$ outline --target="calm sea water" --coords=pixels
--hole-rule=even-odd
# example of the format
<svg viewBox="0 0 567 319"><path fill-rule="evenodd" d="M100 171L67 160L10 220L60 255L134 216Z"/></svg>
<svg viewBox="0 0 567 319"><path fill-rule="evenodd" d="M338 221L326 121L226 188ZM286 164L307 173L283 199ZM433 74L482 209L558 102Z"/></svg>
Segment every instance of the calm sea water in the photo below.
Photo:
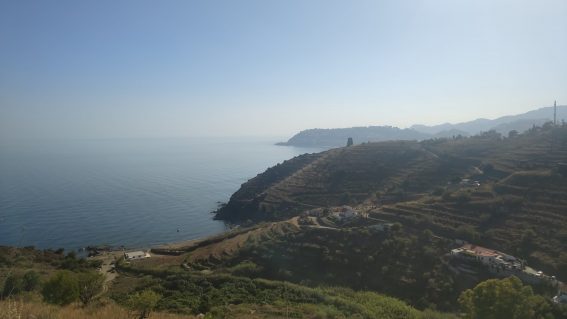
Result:
<svg viewBox="0 0 567 319"><path fill-rule="evenodd" d="M196 238L221 232L226 228L222 222L213 220L211 212L221 202L226 202L242 183L271 166L300 154L322 151L314 149L275 146L276 139L244 138L209 139L146 139L28 142L2 145L0 151L0 245L35 246L39 248L56 248L75 249L89 245L107 244L115 246L140 247Z"/></svg>

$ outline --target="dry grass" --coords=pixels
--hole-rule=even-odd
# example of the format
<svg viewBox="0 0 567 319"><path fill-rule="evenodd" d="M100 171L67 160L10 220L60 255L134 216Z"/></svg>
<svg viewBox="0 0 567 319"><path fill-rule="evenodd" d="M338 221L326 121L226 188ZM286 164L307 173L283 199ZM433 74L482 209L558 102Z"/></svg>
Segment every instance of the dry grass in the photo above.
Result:
<svg viewBox="0 0 567 319"><path fill-rule="evenodd" d="M230 255L244 245L247 239L254 234L258 233L263 231L261 227L255 229L248 232L243 233L231 238L227 239L223 241L202 247L195 250L189 255L189 260L192 262L213 258L220 259L225 256Z"/></svg>
<svg viewBox="0 0 567 319"><path fill-rule="evenodd" d="M211 258L218 259L233 255L237 251L246 244L247 241L254 240L261 240L262 238L269 237L273 235L280 235L286 232L293 231L297 231L299 228L289 221L285 221L281 222L275 222L260 226L254 229L223 241L195 249L189 256L189 261L193 262L206 260Z"/></svg>
<svg viewBox="0 0 567 319"><path fill-rule="evenodd" d="M127 310L113 303L108 303L84 308L78 305L71 305L63 307L54 306L39 302L26 302L14 300L5 300L0 302L0 319L76 319L80 318L91 319L118 319L135 318L135 315ZM157 312L150 315L149 319L167 319L196 318L193 316L184 316Z"/></svg>
<svg viewBox="0 0 567 319"><path fill-rule="evenodd" d="M181 265L186 257L186 254L178 256L174 256L162 255L153 254L151 258L133 261L130 262L133 268L142 269L164 270L172 267L176 267Z"/></svg>

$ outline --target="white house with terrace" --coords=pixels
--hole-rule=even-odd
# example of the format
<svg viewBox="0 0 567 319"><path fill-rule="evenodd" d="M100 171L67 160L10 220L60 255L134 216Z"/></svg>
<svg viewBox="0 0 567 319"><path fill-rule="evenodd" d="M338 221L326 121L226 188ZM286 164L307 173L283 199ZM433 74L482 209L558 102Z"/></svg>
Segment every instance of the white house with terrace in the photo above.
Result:
<svg viewBox="0 0 567 319"><path fill-rule="evenodd" d="M512 276L513 275L528 283L535 283L548 282L556 286L558 282L554 276L549 276L540 271L535 270L525 265L524 261L515 257L496 250L491 249L471 244L465 244L460 247L452 250L450 254L455 259L467 262L479 263L486 267L490 272L500 277Z"/></svg>

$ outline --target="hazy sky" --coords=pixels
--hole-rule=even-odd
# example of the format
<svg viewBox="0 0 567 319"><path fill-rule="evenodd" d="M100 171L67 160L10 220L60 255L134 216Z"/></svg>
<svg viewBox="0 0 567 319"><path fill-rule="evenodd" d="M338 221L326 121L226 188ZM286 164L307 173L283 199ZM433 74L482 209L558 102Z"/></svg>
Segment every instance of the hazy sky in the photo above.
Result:
<svg viewBox="0 0 567 319"><path fill-rule="evenodd" d="M435 124L520 113L557 102L567 105L567 0L501 1L491 0L353 1L308 0L256 1L100 1L4 1L0 3L0 134L4 137L134 137L237 135L290 135L302 129L375 125L409 126L414 123Z"/></svg>

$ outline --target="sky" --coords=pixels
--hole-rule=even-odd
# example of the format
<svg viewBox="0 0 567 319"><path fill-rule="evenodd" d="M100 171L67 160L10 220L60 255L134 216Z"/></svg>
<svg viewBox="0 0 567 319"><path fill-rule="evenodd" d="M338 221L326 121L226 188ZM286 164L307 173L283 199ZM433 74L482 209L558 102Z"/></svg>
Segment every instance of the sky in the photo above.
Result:
<svg viewBox="0 0 567 319"><path fill-rule="evenodd" d="M290 136L303 129L380 125L407 127L413 124L438 124L521 113L554 103L567 104L567 0L401 0L382 1L378 0L194 1L152 1L138 0L56 1L0 0L0 138L118 138L196 136Z"/></svg>

